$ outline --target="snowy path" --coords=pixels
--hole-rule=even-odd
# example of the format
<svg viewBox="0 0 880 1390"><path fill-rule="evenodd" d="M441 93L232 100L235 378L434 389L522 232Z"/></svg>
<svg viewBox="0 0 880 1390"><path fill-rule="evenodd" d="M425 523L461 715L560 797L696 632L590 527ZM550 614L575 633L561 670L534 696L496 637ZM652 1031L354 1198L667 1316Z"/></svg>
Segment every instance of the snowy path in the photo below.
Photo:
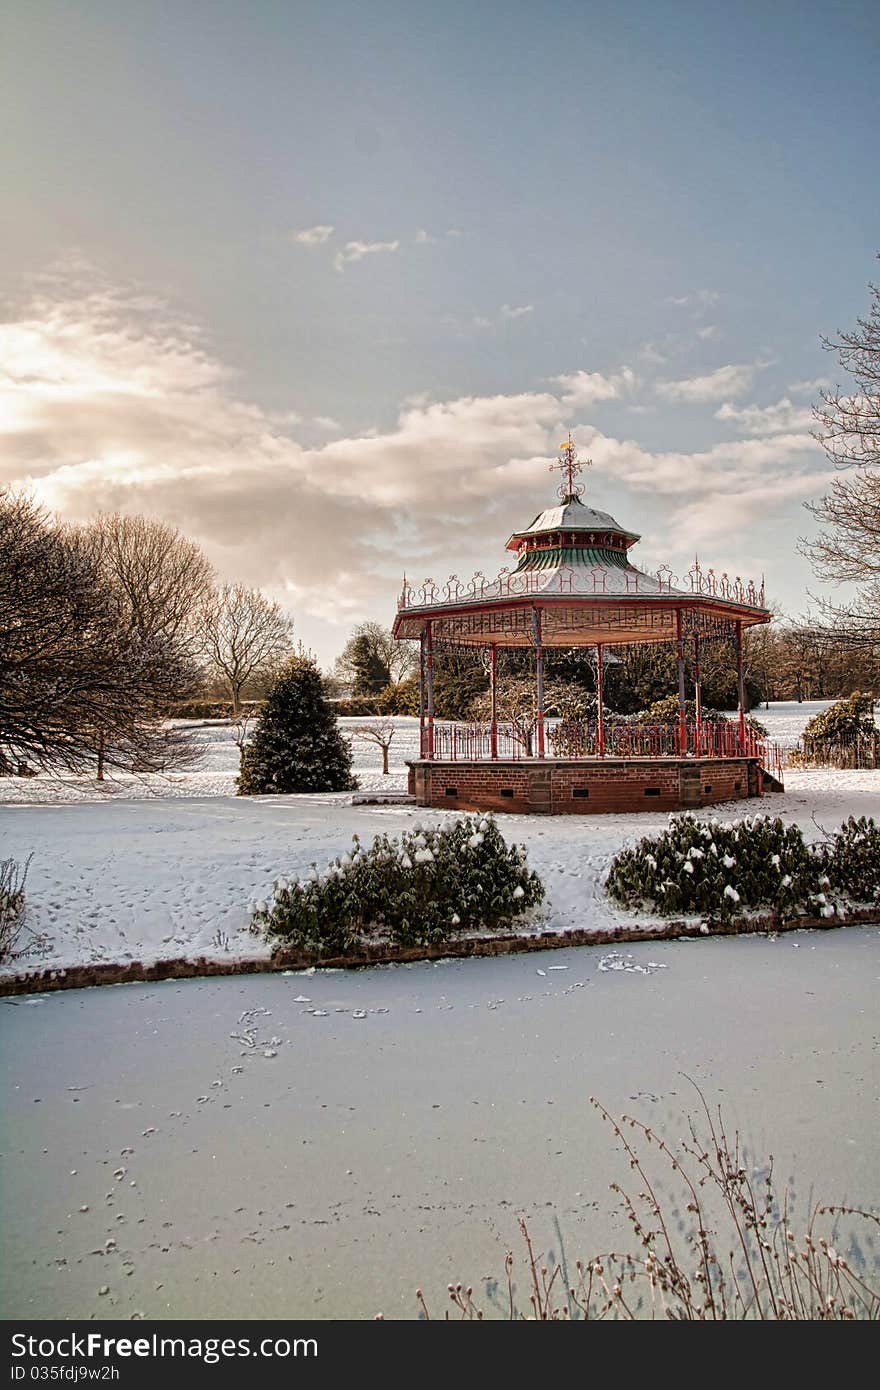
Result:
<svg viewBox="0 0 880 1390"><path fill-rule="evenodd" d="M634 945L625 959L598 948L561 951L548 964L524 957L303 975L176 982L0 1001L0 1047L17 1062L0 1077L4 1185L0 1202L0 1317L322 1317L413 1317L418 1284L442 1317L448 1281L471 1280L483 1298L487 1275L502 1279L505 1247L516 1244L516 1214L526 1213L540 1250L573 1260L630 1243L608 1185L631 1177L588 1101L595 1094L614 1112L634 1112L676 1141L696 1100L681 1072L689 1073L724 1110L756 1161L773 1152L780 1185L793 1173L798 1214L816 1199L877 1206L880 1134L871 1119L878 1101L877 981L880 976L880 929L852 928L833 933ZM861 1251L876 1271L877 1245Z"/></svg>

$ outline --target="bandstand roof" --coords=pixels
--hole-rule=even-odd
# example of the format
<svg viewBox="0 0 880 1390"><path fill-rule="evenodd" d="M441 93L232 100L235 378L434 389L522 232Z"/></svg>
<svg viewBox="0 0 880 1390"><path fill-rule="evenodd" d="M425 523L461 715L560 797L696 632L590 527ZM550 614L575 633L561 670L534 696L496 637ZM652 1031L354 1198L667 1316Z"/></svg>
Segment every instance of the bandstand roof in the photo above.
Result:
<svg viewBox="0 0 880 1390"><path fill-rule="evenodd" d="M746 626L769 621L763 587L701 567L697 561L681 580L665 565L653 574L632 565L627 551L640 538L608 514L581 503L573 478L580 469L570 439L561 465L569 475L559 504L542 511L526 529L514 533L506 545L519 556L515 570L503 569L495 580L479 573L466 583L454 575L442 585L428 579L418 586L405 580L392 633L399 639L420 638L429 622L435 643L474 646L526 647L534 644L537 619L544 647L570 647L598 644L658 643L676 639L680 619L684 635L728 636L737 621Z"/></svg>
<svg viewBox="0 0 880 1390"><path fill-rule="evenodd" d="M577 495L571 494L561 500L559 504L541 512L524 532L515 532L506 545L508 549L517 549L517 542L521 537L559 530L579 530L611 532L629 539L631 545L641 537L621 526L610 514L585 506Z"/></svg>

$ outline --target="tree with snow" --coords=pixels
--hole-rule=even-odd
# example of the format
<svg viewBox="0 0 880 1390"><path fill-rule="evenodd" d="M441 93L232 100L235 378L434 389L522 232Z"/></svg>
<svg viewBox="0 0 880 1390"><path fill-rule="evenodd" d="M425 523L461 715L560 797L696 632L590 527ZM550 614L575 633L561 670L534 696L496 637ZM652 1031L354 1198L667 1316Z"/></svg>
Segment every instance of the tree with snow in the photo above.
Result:
<svg viewBox="0 0 880 1390"><path fill-rule="evenodd" d="M334 713L326 697L322 677L312 657L300 653L288 661L266 698L252 737L242 749L237 793L244 795L351 790L358 786L351 769L351 748L341 733Z"/></svg>

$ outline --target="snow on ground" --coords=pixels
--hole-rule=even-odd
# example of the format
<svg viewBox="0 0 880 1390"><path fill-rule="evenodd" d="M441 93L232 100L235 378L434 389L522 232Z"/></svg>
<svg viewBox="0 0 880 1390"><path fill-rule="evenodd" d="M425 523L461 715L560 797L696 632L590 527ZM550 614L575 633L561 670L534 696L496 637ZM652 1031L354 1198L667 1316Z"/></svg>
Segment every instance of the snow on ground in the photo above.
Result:
<svg viewBox="0 0 880 1390"><path fill-rule="evenodd" d="M23 859L33 852L28 881L28 929L17 968L204 955L221 958L268 953L268 948L248 931L248 901L269 892L275 876L304 874L313 862L320 867L348 846L355 832L368 844L376 833L397 834L414 824L438 824L453 813L403 806L352 806L350 794L240 798L233 796L238 754L229 726L207 723L198 730L206 751L200 766L180 775L115 779L104 784L80 779L0 779L0 855ZM505 835L528 846L530 862L547 884L544 929L607 928L633 917L614 908L601 887L617 850L668 823L665 813L619 815L545 818L512 815L500 818ZM724 818L765 811L798 823L811 840L852 814L880 815L880 771L787 770L785 793L706 812ZM405 786L404 758L415 755L418 721L397 718L390 777L382 777L379 748L355 742L355 765L364 788ZM793 740L819 704L776 706L760 714L775 738Z"/></svg>

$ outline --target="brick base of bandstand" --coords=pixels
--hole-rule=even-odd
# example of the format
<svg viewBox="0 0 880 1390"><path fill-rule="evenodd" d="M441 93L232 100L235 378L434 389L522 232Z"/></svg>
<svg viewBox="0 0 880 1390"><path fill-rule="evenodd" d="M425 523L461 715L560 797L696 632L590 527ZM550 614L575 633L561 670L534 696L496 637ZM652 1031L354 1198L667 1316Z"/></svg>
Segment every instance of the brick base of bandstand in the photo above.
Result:
<svg viewBox="0 0 880 1390"><path fill-rule="evenodd" d="M759 796L765 791L782 791L782 785L766 773L755 757L657 758L528 759L491 762L471 761L439 762L420 760L409 763L409 790L417 805L449 809L541 814L591 814L659 810L691 810L717 803Z"/></svg>

